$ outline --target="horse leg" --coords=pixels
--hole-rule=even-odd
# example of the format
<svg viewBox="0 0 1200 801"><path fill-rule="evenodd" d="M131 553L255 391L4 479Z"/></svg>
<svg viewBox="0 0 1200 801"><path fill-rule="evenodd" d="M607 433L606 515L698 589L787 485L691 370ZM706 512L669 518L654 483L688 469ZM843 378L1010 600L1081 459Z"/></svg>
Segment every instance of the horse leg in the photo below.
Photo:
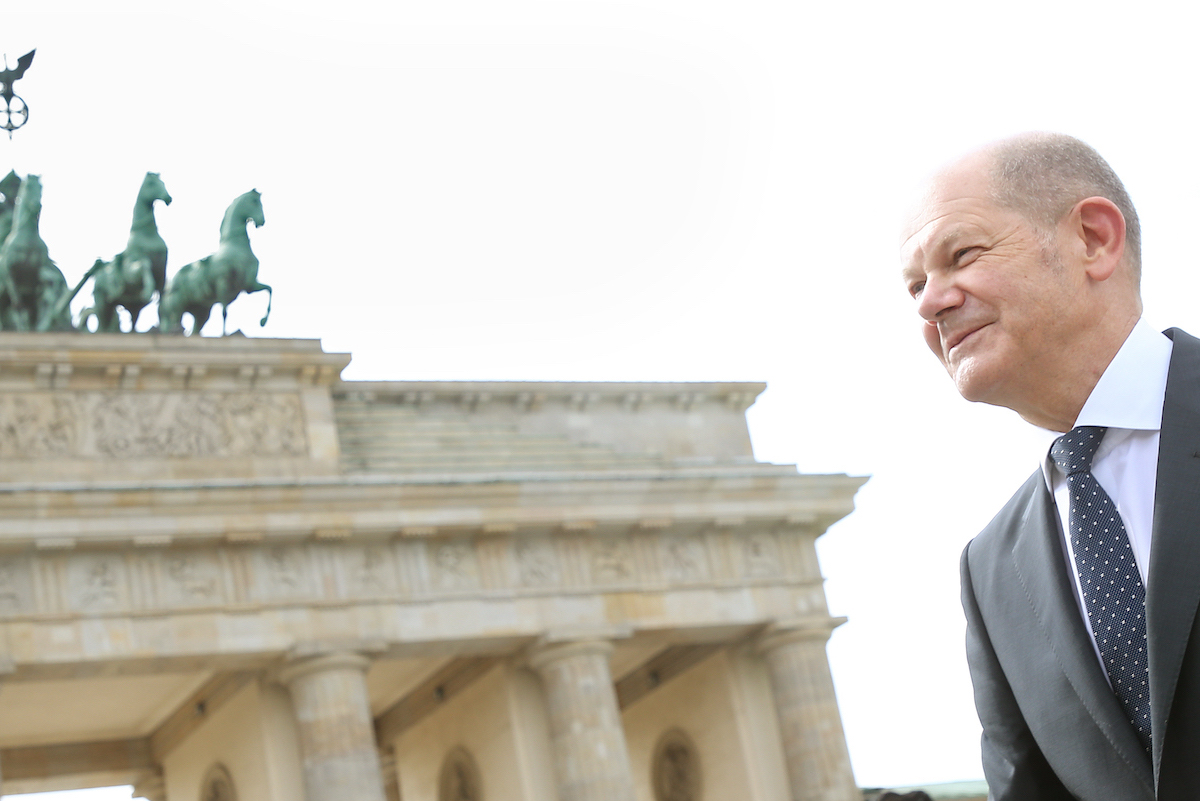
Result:
<svg viewBox="0 0 1200 801"><path fill-rule="evenodd" d="M97 333L117 333L120 331L119 320L117 316L115 304L105 303L101 303L96 306L97 312Z"/></svg>
<svg viewBox="0 0 1200 801"><path fill-rule="evenodd" d="M227 304L222 303L222 337L227 336Z"/></svg>
<svg viewBox="0 0 1200 801"><path fill-rule="evenodd" d="M260 327L265 325L270 315L273 292L270 286L255 281L252 286L245 291L249 293L266 290L268 293L268 306L263 318L260 321Z"/></svg>
<svg viewBox="0 0 1200 801"><path fill-rule="evenodd" d="M195 336L200 335L200 331L207 322L211 314L211 305L204 305L200 306L192 307L189 310L193 317L193 326L190 335Z"/></svg>
<svg viewBox="0 0 1200 801"><path fill-rule="evenodd" d="M21 297L17 289L14 279L10 271L7 277L7 291L11 300L9 308L9 312L11 317L11 329L19 331L29 331L29 325L28 316L25 310L21 306Z"/></svg>

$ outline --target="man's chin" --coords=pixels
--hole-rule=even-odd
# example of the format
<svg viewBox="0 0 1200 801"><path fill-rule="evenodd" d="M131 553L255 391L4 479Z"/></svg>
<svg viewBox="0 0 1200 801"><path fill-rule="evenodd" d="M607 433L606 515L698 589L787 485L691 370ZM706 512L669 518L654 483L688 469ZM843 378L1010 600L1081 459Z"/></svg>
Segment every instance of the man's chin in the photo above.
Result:
<svg viewBox="0 0 1200 801"><path fill-rule="evenodd" d="M993 394L993 383L979 370L977 365L968 364L960 365L957 369L951 368L951 376L960 395L967 401L990 403L990 399Z"/></svg>

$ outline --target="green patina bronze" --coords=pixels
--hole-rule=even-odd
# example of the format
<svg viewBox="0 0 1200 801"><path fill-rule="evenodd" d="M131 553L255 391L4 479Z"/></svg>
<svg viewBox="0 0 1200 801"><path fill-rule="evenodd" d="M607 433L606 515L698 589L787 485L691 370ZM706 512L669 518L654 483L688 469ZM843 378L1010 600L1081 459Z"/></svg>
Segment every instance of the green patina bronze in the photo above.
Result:
<svg viewBox="0 0 1200 801"><path fill-rule="evenodd" d="M172 199L158 173L147 173L138 192L127 247L109 262L99 258L72 289L50 256L39 232L42 190L39 176L29 175L23 180L13 171L0 181L0 330L35 331L89 330L88 323L95 316L97 332L120 333L122 329L118 309L125 308L131 316L130 331L134 331L141 312L158 296L160 322L157 331L184 334L183 315L192 315L191 334L197 335L209 318L214 304L222 305L222 335L226 334L228 305L244 292L268 291L268 307L259 325L265 325L270 315L273 289L257 280L258 262L250 246L247 224L264 225L260 193L255 189L236 198L226 211L221 227L219 248L214 254L185 266L170 281L166 281L167 246L157 229L153 205L159 200L169 205ZM73 322L69 306L88 280L94 280L92 305L81 312L78 328Z"/></svg>
<svg viewBox="0 0 1200 801"><path fill-rule="evenodd" d="M0 248L0 327L6 330L30 331L73 330L66 302L60 302L70 294L65 278L49 256L48 249L39 232L42 192L39 176L29 175L22 182L17 194L10 230Z"/></svg>
<svg viewBox="0 0 1200 801"><path fill-rule="evenodd" d="M166 282L167 245L158 232L154 212L154 203L159 200L169 205L172 199L158 173L147 172L134 205L132 226L126 248L109 262L98 259L84 278L93 277L93 305L81 313L79 327L86 330L89 316L96 316L98 332L121 332L118 307L126 308L131 317L130 331L134 331L141 311L152 302L155 291L162 295Z"/></svg>
<svg viewBox="0 0 1200 801"><path fill-rule="evenodd" d="M12 220L15 209L16 197L21 185L21 180L15 171L10 171L0 182L0 194L4 195L0 203L0 246L6 240L12 226Z"/></svg>
<svg viewBox="0 0 1200 801"><path fill-rule="evenodd" d="M226 334L227 306L243 292L250 293L264 290L268 292L268 306L259 326L265 325L270 315L272 288L257 281L258 260L251 250L247 226L250 221L260 228L264 223L260 192L252 190L235 199L226 211L220 230L220 243L216 253L185 266L169 281L159 300L160 330L167 333L183 332L182 316L186 313L194 318L190 334L197 335L209 318L213 305L222 304L222 335Z"/></svg>

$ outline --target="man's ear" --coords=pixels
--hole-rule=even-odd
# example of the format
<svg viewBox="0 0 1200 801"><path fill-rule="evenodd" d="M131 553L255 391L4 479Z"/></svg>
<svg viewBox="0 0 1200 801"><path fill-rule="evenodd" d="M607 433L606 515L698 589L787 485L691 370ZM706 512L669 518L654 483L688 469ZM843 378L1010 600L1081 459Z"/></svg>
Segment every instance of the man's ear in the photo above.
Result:
<svg viewBox="0 0 1200 801"><path fill-rule="evenodd" d="M1104 197L1089 197L1076 204L1069 216L1074 234L1080 238L1085 269L1090 278L1097 281L1106 280L1113 275L1121 261L1124 251L1126 239L1126 228L1123 214L1113 202Z"/></svg>

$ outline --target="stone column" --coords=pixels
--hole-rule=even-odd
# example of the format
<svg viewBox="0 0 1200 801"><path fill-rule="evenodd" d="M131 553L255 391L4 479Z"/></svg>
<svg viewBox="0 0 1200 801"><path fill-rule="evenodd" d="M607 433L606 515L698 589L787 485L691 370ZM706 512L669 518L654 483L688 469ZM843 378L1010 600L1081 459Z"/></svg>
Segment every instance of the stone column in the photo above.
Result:
<svg viewBox="0 0 1200 801"><path fill-rule="evenodd" d="M634 782L623 728L609 664L612 644L605 640L588 640L541 646L533 653L528 662L541 677L545 689L559 790L558 801L635 801Z"/></svg>
<svg viewBox="0 0 1200 801"><path fill-rule="evenodd" d="M794 625L769 629L757 643L768 667L781 734L788 775L791 801L860 801L861 795L854 780L824 644L834 628L846 619L823 618Z"/></svg>
<svg viewBox="0 0 1200 801"><path fill-rule="evenodd" d="M304 773L307 801L385 801L380 765L367 693L365 674L370 661L358 653L340 652L296 660L281 671L280 679L289 689L297 722Z"/></svg>
<svg viewBox="0 0 1200 801"><path fill-rule="evenodd" d="M164 777L160 769L143 777L135 783L132 793L132 799L145 799L145 801L166 801L166 791Z"/></svg>

